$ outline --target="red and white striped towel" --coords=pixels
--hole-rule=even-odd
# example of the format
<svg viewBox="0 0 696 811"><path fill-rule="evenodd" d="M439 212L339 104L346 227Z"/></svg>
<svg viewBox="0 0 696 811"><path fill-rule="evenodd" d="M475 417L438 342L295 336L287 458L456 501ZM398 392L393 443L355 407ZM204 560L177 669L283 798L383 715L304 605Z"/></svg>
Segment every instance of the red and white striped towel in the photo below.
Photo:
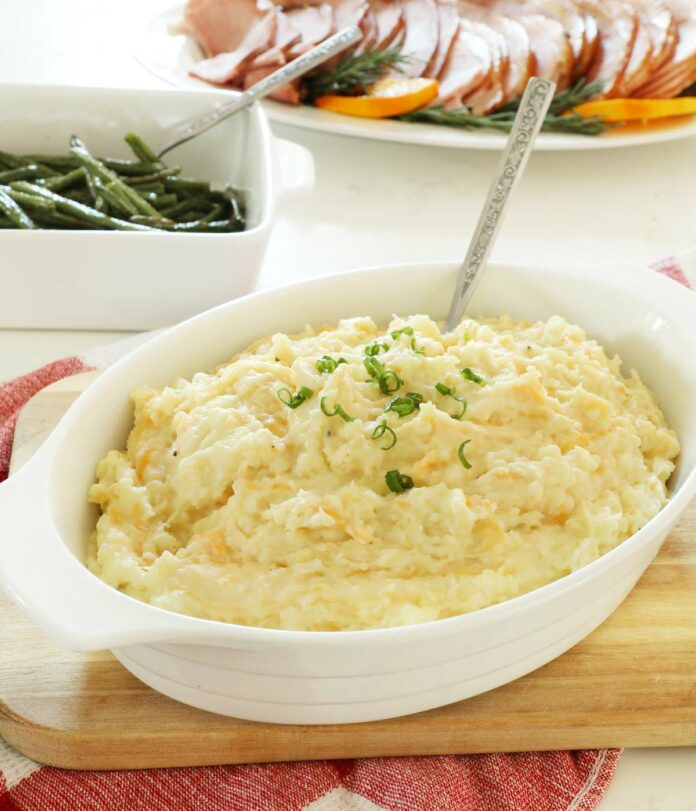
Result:
<svg viewBox="0 0 696 811"><path fill-rule="evenodd" d="M621 750L598 750L455 756L386 758L104 772L72 771L44 767L15 751L0 739L0 811L171 811L343 811L589 811L596 806L613 777ZM108 365L144 339L140 335L105 348L51 363L25 376L0 385L0 481L7 476L15 423L21 406L40 389L65 376ZM696 252L655 263L653 268L688 286L696 286Z"/></svg>

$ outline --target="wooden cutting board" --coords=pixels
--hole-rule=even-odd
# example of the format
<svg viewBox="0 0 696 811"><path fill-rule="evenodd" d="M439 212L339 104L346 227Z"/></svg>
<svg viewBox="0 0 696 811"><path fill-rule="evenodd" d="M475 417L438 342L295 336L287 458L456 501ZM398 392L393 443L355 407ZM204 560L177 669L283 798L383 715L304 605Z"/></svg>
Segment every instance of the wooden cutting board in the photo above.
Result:
<svg viewBox="0 0 696 811"><path fill-rule="evenodd" d="M60 767L98 769L175 766L388 755L441 754L579 748L696 745L696 507L694 503L630 596L604 625L562 657L521 679L483 695L450 706L394 720L361 724L314 727L269 725L231 719L196 710L160 695L133 678L109 653L75 654L61 649L28 622L8 600L0 597L0 734L24 754L39 761ZM25 407L18 424L12 468L16 469L29 458L93 374L63 380L40 393Z"/></svg>

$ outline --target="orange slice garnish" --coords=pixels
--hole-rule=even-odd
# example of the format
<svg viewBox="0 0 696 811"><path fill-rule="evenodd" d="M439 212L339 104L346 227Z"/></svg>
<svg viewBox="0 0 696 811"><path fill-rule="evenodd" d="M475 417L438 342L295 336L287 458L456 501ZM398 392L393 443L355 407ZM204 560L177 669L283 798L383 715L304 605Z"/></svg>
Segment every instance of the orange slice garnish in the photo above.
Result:
<svg viewBox="0 0 696 811"><path fill-rule="evenodd" d="M369 118L388 118L404 114L423 107L436 98L438 94L438 83L435 79L413 78L388 78L379 81L370 87L367 94L359 96L349 96L327 95L316 98L315 105L324 110L353 116Z"/></svg>

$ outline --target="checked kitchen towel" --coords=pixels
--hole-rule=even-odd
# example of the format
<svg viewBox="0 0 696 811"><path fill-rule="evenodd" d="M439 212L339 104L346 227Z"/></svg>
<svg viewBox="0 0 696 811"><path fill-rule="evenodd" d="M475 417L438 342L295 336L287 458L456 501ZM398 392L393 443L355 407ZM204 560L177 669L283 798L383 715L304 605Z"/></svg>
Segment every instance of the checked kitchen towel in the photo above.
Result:
<svg viewBox="0 0 696 811"><path fill-rule="evenodd" d="M597 805L612 778L620 756L620 750L599 750L455 756L386 758L104 772L71 771L42 766L15 751L0 739L0 811L170 811L217 811L407 811L589 811ZM139 336L83 355L60 360L13 381L0 384L0 481L7 476L15 423L20 409L38 390L63 377L97 367L105 367L145 339ZM677 258L665 259L652 267L688 287L696 284L696 251Z"/></svg>

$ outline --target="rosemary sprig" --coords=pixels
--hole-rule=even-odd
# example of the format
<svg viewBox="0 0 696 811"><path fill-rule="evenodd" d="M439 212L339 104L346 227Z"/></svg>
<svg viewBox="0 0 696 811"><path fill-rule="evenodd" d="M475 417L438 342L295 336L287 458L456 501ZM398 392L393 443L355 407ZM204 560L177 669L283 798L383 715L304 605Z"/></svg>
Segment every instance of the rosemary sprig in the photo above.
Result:
<svg viewBox="0 0 696 811"><path fill-rule="evenodd" d="M370 50L360 54L350 54L342 59L332 68L318 72L306 78L303 82L304 100L311 104L318 97L326 94L349 95L363 90L373 84L391 69L399 71L408 58L403 52L396 48L381 50Z"/></svg>
<svg viewBox="0 0 696 811"><path fill-rule="evenodd" d="M568 111L601 91L602 85L600 81L587 83L583 77L572 87L555 95L542 126L542 132L559 132L591 136L600 134L608 129L609 125L598 117L584 117ZM497 111L488 115L475 115L466 106L449 108L438 105L414 111L399 117L401 120L470 129L493 129L503 132L510 132L521 99L513 99Z"/></svg>

